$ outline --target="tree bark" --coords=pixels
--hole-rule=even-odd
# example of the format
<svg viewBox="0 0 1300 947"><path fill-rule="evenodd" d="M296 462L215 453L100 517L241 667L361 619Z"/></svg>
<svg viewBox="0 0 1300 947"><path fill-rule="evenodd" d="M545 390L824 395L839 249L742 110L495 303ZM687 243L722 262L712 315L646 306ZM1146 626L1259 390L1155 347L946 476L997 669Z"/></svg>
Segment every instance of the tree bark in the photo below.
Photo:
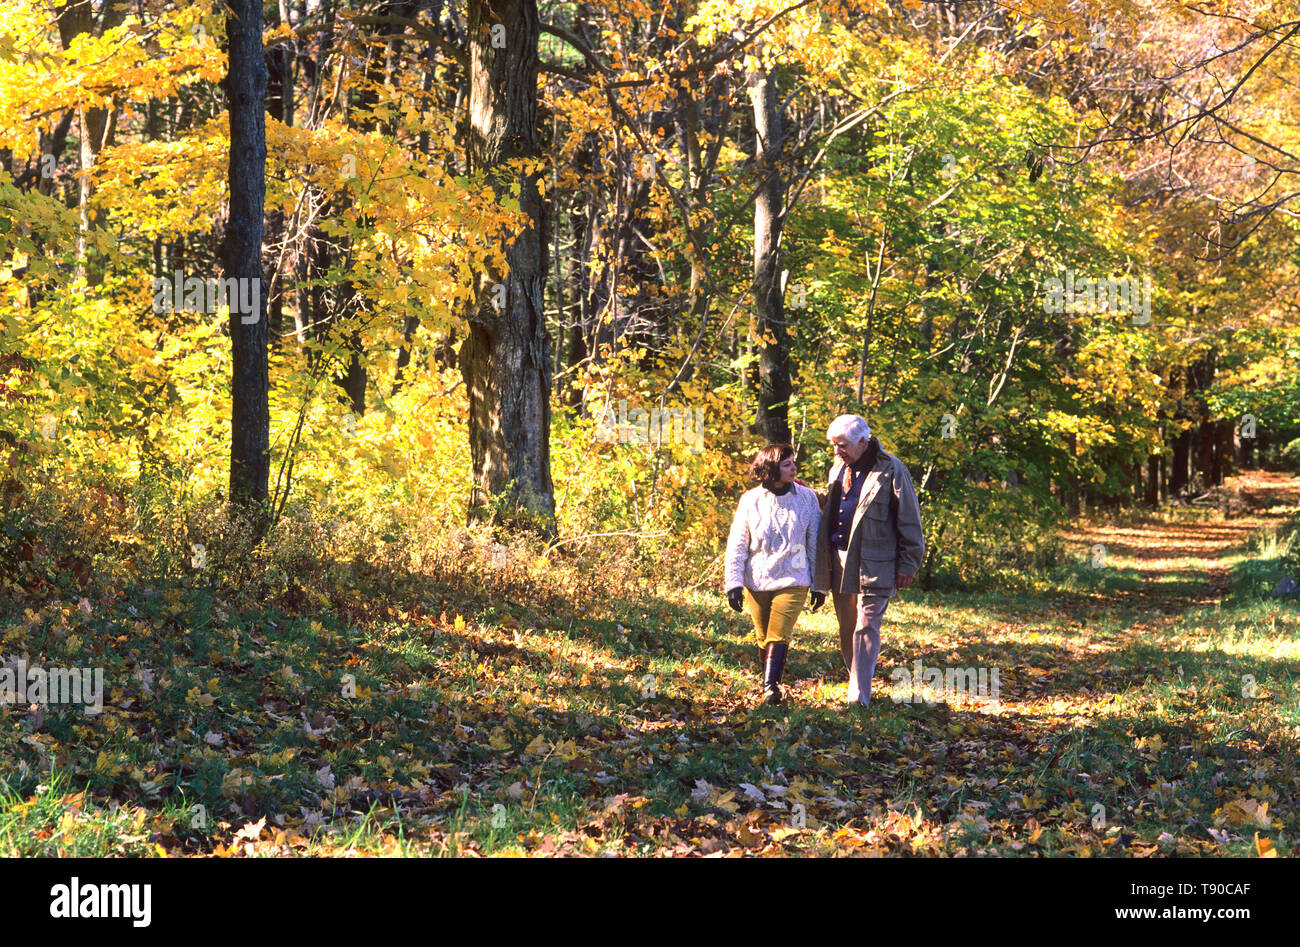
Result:
<svg viewBox="0 0 1300 947"><path fill-rule="evenodd" d="M1191 430L1184 430L1179 433L1173 442L1173 450L1169 473L1169 495L1177 496L1188 484L1188 464L1191 440Z"/></svg>
<svg viewBox="0 0 1300 947"><path fill-rule="evenodd" d="M229 328L233 354L230 495L232 500L262 504L267 499L269 475L269 434L267 326L261 255L262 248L266 157L264 107L267 75L263 48L262 0L228 0L227 30L229 47L229 70L226 82L230 131L229 185L230 213L222 253L227 277L255 287L257 304L248 311L240 305L239 293L232 294Z"/></svg>
<svg viewBox="0 0 1300 947"><path fill-rule="evenodd" d="M1150 454L1147 461L1147 470L1144 500L1146 506L1153 509L1159 507L1160 481L1160 455Z"/></svg>
<svg viewBox="0 0 1300 947"><path fill-rule="evenodd" d="M543 311L543 287L547 268L541 234L542 204L535 173L522 174L504 166L509 160L538 157L537 92L539 23L536 0L471 0L467 9L470 53L470 79L468 160L472 171L484 170L499 199L503 199L513 183L519 187L519 205L527 221L517 239L502 248L506 262L504 273L493 268L484 273L461 353L461 368L469 397L469 435L474 483L470 504L471 517L484 513L490 500L495 500L492 518L517 526L532 526L549 535L555 531L555 504L549 454L551 373L550 344Z"/></svg>
<svg viewBox="0 0 1300 947"><path fill-rule="evenodd" d="M758 408L754 431L771 443L789 443L788 403L791 395L790 346L784 310L781 259L782 206L784 199L784 181L781 174L782 121L777 102L775 73L755 71L749 75L749 91L754 113L756 173L760 179L754 210L754 291L756 322L760 348L757 377Z"/></svg>
<svg viewBox="0 0 1300 947"><path fill-rule="evenodd" d="M1233 443L1235 424L1232 420L1221 419L1216 422L1216 447L1213 473L1215 484L1221 484L1230 475L1235 472L1234 463L1235 452Z"/></svg>

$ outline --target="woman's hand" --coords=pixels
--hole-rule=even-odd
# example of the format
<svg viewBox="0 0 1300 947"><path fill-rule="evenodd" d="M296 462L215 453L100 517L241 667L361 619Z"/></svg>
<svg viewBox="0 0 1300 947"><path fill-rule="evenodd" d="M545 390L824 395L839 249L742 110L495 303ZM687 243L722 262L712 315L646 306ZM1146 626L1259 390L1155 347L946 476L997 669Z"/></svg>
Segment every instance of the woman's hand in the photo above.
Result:
<svg viewBox="0 0 1300 947"><path fill-rule="evenodd" d="M734 611L738 612L742 611L743 597L742 587L736 587L727 592L728 603Z"/></svg>
<svg viewBox="0 0 1300 947"><path fill-rule="evenodd" d="M811 606L810 611L814 613L825 603L826 593L819 591L812 591L810 595Z"/></svg>

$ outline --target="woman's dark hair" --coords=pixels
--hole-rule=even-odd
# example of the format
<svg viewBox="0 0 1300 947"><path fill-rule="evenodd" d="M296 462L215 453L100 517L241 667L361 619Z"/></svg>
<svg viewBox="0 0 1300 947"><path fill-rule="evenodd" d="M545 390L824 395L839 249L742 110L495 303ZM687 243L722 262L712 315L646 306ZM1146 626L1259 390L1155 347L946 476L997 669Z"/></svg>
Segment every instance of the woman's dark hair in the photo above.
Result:
<svg viewBox="0 0 1300 947"><path fill-rule="evenodd" d="M793 456L795 452L792 446L788 444L771 444L758 451L750 467L750 474L753 479L762 485L770 488L775 486L780 480L780 464L786 459Z"/></svg>

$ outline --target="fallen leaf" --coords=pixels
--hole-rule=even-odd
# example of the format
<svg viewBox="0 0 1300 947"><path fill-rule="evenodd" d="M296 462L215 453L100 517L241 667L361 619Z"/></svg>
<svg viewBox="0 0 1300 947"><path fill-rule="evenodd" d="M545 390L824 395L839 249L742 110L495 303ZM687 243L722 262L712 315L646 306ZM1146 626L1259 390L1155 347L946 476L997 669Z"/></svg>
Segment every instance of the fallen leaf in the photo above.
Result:
<svg viewBox="0 0 1300 947"><path fill-rule="evenodd" d="M1236 826L1256 825L1262 828L1270 828L1271 820L1267 813L1268 803L1246 798L1232 800L1213 812L1213 820L1217 826L1229 825Z"/></svg>
<svg viewBox="0 0 1300 947"><path fill-rule="evenodd" d="M244 837L253 842L257 841L263 828L264 828L266 820L264 816L255 823L248 823L241 829L236 832L233 841L238 841Z"/></svg>

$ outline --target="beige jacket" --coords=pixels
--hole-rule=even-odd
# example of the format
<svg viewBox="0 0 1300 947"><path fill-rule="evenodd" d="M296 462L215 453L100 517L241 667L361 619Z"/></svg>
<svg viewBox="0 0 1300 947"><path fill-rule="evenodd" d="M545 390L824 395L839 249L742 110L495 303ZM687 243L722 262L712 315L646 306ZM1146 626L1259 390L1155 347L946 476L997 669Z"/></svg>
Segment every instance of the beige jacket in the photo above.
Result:
<svg viewBox="0 0 1300 947"><path fill-rule="evenodd" d="M907 467L896 457L881 448L874 466L863 483L850 529L841 588L834 590L843 593L893 595L898 574L917 576L924 559L925 549L918 502ZM837 458L829 474L829 490L818 533L813 590L830 591L830 560L836 553L829 543L841 497L843 465Z"/></svg>

